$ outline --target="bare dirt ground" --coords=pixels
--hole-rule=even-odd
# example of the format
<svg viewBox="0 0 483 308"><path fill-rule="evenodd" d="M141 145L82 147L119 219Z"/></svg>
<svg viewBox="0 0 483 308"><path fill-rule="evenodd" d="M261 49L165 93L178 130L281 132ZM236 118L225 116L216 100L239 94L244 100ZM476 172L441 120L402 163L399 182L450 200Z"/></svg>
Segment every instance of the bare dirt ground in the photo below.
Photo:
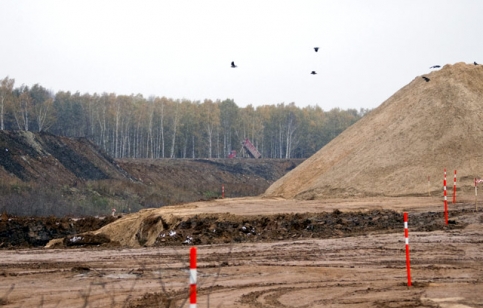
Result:
<svg viewBox="0 0 483 308"><path fill-rule="evenodd" d="M293 227L280 227L276 238L270 237L256 241L243 241L218 244L198 245L198 307L470 307L483 307L483 205L476 211L471 198L450 206L449 225L444 225L442 201L438 198L379 198L324 200L293 200L248 198L218 200L162 208L182 216L189 217L207 213L227 213L242 216L245 221L252 222L254 216L288 214L315 218L306 226L313 228L302 232ZM189 307L188 293L189 275L189 244L153 247L127 248L86 247L65 249L32 249L0 250L0 306L7 307ZM412 287L407 287L404 238L402 216L403 211L409 211L409 236L410 240ZM320 231L328 223L334 231L325 237ZM399 229L394 227L391 218L400 214ZM351 222L368 226L354 232ZM246 224L237 226L240 236L256 237L240 231ZM324 214L323 219L314 219Z"/></svg>

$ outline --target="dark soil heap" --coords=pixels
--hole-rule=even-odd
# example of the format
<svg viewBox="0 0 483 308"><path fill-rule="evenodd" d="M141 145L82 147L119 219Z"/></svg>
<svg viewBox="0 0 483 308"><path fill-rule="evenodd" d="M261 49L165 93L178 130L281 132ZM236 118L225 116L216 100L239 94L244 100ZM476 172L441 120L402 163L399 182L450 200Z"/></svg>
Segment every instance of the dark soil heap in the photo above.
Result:
<svg viewBox="0 0 483 308"><path fill-rule="evenodd" d="M376 109L349 128L303 163L270 186L264 196L303 199L312 199L332 197L397 196L426 196L429 191L441 193L443 181L443 170L447 168L449 181L453 176L453 170L457 170L458 178L458 190L469 190L473 188L474 178L483 175L483 149L481 145L483 140L483 66L463 63L456 63L425 75L431 80L427 83L420 75L397 92Z"/></svg>
<svg viewBox="0 0 483 308"><path fill-rule="evenodd" d="M69 235L75 236L75 235L92 230L98 229L116 220L116 217L108 216L104 218L87 217L78 219L68 218L44 217L8 217L5 213L0 220L0 249L7 248L33 247L44 246L53 238L65 237Z"/></svg>
<svg viewBox="0 0 483 308"><path fill-rule="evenodd" d="M129 215L108 224L96 231L72 234L62 238L49 241L47 248L84 247L101 245L105 247L150 247L188 245L205 245L229 243L254 242L266 242L315 238L325 238L355 236L370 232L381 233L390 233L400 231L401 227L401 213L391 210L374 210L362 212L343 212L336 210L330 213L326 212L316 213L290 213L270 215L233 215L228 213L204 214L182 217L169 214L163 214L161 209L149 209L141 212ZM430 231L446 229L456 229L466 227L466 223L452 220L450 225L444 225L443 213L430 212L411 214L412 231ZM452 211L452 218L467 215L473 209L463 209L456 211Z"/></svg>
<svg viewBox="0 0 483 308"><path fill-rule="evenodd" d="M86 138L75 139L57 136L46 133L34 133L27 131L0 131L0 178L5 179L19 179L25 182L34 181L52 184L67 185L74 185L78 180L129 179L129 175L115 163L113 159L104 153L94 144Z"/></svg>

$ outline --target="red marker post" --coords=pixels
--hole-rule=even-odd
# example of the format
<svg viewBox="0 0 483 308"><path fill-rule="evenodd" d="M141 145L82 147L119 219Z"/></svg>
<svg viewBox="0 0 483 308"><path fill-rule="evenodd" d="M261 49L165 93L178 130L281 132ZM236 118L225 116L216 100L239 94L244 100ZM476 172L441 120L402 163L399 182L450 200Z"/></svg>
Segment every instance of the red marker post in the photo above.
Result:
<svg viewBox="0 0 483 308"><path fill-rule="evenodd" d="M448 223L448 208L447 197L446 180L446 169L444 169L444 183L443 181L444 189L444 212L446 226Z"/></svg>
<svg viewBox="0 0 483 308"><path fill-rule="evenodd" d="M411 281L410 264L409 242L408 233L408 213L406 212L403 213L404 225L405 240L406 258L407 275L408 283L408 287L412 286L411 285Z"/></svg>
<svg viewBox="0 0 483 308"><path fill-rule="evenodd" d="M475 183L474 181L475 189L475 211L477 211L477 184L481 182L483 180L475 178Z"/></svg>
<svg viewBox="0 0 483 308"><path fill-rule="evenodd" d="M197 252L196 247L192 247L190 251L190 308L194 308L198 307L196 302L197 300L196 296L197 290L196 291L197 276L196 261L197 263L196 257L197 259Z"/></svg>
<svg viewBox="0 0 483 308"><path fill-rule="evenodd" d="M456 185L457 177L456 179L457 174L457 170L454 170L454 179L453 194L453 199L452 203L455 204L456 202Z"/></svg>
<svg viewBox="0 0 483 308"><path fill-rule="evenodd" d="M221 187L222 193L222 197L224 200L225 194L224 183L223 185L222 183L222 189Z"/></svg>

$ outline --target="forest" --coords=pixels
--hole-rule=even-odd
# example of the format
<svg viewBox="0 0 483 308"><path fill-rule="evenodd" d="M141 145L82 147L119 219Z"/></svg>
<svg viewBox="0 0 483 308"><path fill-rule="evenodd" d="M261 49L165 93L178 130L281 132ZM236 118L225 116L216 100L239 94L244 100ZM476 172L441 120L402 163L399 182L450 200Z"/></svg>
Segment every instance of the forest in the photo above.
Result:
<svg viewBox="0 0 483 308"><path fill-rule="evenodd" d="M141 95L118 95L114 93L94 94L64 91L53 92L38 84L29 87L25 85L15 86L15 79L7 77L1 80L0 93L0 130L22 130L47 133L70 137L86 137L93 141L114 158L225 158L232 150L237 151L238 158L243 155L241 142L247 137L255 145L264 158L306 158L312 155L335 137L370 111L364 108L343 110L336 108L326 111L318 106L297 107L294 103L271 105L238 107L233 99L195 101L154 96L146 98Z"/></svg>

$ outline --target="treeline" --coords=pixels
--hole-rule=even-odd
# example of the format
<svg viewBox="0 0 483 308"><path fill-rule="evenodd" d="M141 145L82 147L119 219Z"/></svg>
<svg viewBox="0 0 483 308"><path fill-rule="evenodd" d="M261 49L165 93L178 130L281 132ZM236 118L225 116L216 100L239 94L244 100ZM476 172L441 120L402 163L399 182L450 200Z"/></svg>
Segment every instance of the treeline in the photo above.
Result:
<svg viewBox="0 0 483 308"><path fill-rule="evenodd" d="M53 134L71 137L86 137L92 140L114 158L224 158L234 149L240 157L242 147L241 142L248 137L265 158L307 158L313 154L370 110L364 109L358 111L354 109L342 110L338 108L326 111L317 106L298 108L294 103L241 108L231 99L213 101L208 99L203 101L177 100L164 97L150 97L146 99L141 95L117 95L113 93L93 94L83 94L60 91L55 94L38 84L29 87L24 85L15 88L15 80L8 77L1 80L0 95L0 130L46 131Z"/></svg>

